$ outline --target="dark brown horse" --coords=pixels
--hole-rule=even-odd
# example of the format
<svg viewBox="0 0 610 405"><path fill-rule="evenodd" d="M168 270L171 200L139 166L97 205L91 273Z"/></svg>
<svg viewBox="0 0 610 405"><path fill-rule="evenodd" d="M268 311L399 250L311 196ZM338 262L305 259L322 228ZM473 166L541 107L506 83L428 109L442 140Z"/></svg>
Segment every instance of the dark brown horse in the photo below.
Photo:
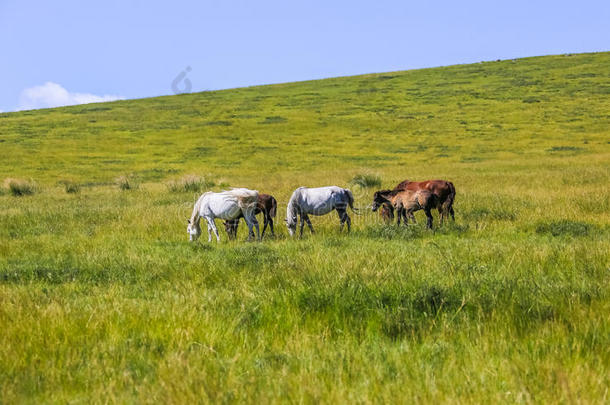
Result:
<svg viewBox="0 0 610 405"><path fill-rule="evenodd" d="M427 217L427 228L432 229L433 218L430 211L438 206L438 200L435 194L425 189L420 190L383 190L377 191L374 195L372 207L372 211L376 211L380 206L388 204L397 212L397 225L400 225L401 216L403 219L406 226L409 218L416 222L413 212L423 209Z"/></svg>
<svg viewBox="0 0 610 405"><path fill-rule="evenodd" d="M254 214L258 214L262 212L264 217L264 226L262 232L261 239L264 235L268 224L272 234L274 237L273 219L276 215L277 207L277 201L273 196L266 194L258 194L258 199L256 208ZM224 221L225 230L230 239L234 239L236 236L240 218L244 216L242 215L232 220Z"/></svg>
<svg viewBox="0 0 610 405"><path fill-rule="evenodd" d="M413 191L422 190L428 190L436 196L437 202L437 208L439 213L441 225L447 215L451 215L453 221L455 220L454 213L453 204L456 192L453 183L445 180L430 180L419 182L413 182L408 180L404 180L395 187L393 191L404 190L409 190ZM388 203L385 203L379 213L386 222L390 222L394 219L394 214L392 205Z"/></svg>

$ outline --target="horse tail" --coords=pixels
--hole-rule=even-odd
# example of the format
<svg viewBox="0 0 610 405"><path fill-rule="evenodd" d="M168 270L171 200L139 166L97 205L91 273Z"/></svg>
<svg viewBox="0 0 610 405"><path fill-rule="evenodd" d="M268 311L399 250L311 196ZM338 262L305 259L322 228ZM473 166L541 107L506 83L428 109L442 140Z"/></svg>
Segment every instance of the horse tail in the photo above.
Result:
<svg viewBox="0 0 610 405"><path fill-rule="evenodd" d="M277 207L277 203L276 199L272 196L271 197L271 207L269 211L269 215L271 218L275 218L276 217Z"/></svg>
<svg viewBox="0 0 610 405"><path fill-rule="evenodd" d="M449 187L450 191L450 192L444 204L448 212L452 211L453 209L453 205L456 193L453 183L448 181L447 183Z"/></svg>
<svg viewBox="0 0 610 405"><path fill-rule="evenodd" d="M456 192L454 185L452 182L447 182L449 186L450 189L450 193L447 199L449 207L450 206L452 206L455 198Z"/></svg>
<svg viewBox="0 0 610 405"><path fill-rule="evenodd" d="M354 200L354 198L352 192L348 189L344 189L348 198L348 204L349 206L355 214L361 215L358 209L353 206Z"/></svg>

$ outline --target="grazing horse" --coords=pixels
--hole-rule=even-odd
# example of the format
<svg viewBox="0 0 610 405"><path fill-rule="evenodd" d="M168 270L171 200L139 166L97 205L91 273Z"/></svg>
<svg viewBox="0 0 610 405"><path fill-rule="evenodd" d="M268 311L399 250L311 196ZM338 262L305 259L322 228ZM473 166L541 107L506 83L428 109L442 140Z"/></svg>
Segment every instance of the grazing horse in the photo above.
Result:
<svg viewBox="0 0 610 405"><path fill-rule="evenodd" d="M451 214L452 220L455 220L454 213L453 204L456 192L453 183L445 180L430 180L419 182L413 182L408 180L404 180L393 189L394 191L403 190L409 190L413 191L422 190L427 190L434 194L438 201L437 208L439 212L440 220L441 226L446 216ZM394 216L393 208L391 204L385 203L379 213L386 222L390 222L393 220Z"/></svg>
<svg viewBox="0 0 610 405"><path fill-rule="evenodd" d="M208 242L211 242L212 236L211 232L213 231L219 243L220 239L214 220L216 218L227 220L231 220L243 216L249 228L249 238L254 235L253 228L255 226L257 239L260 239L258 222L254 213L258 198L258 191L244 188L237 188L231 190L218 193L212 192L207 192L201 195L195 204L191 217L188 221L187 231L190 241L194 241L198 239L201 234L200 219L202 216L207 221L208 229Z"/></svg>
<svg viewBox="0 0 610 405"><path fill-rule="evenodd" d="M264 217L264 226L262 231L261 238L264 238L265 232L268 225L269 225L272 236L274 236L273 218L275 218L277 210L277 201L273 196L266 194L258 194L257 204L254 213L255 215L262 212ZM243 217L243 215L239 215L236 219L224 221L225 230L229 237L229 239L234 239L236 236L239 223L239 219Z"/></svg>
<svg viewBox="0 0 610 405"><path fill-rule="evenodd" d="M295 190L292 195L287 206L286 225L291 236L296 232L297 220L297 215L300 215L300 237L303 233L304 222L306 222L311 232L315 233L309 218L309 214L318 216L326 214L336 209L340 219L340 230L342 230L344 223L347 223L347 230L350 231L351 227L351 220L347 213L348 205L355 214L357 211L353 206L353 196L350 190L335 186L327 186L329 187L312 188L300 187Z"/></svg>
<svg viewBox="0 0 610 405"><path fill-rule="evenodd" d="M434 194L427 190L381 190L374 193L372 211L376 211L381 206L385 204L391 205L397 212L397 225L399 225L402 216L406 226L408 223L408 217L412 219L415 224L416 221L413 212L423 209L427 217L427 228L432 229L433 218L431 214L431 209L436 208L438 204L438 199Z"/></svg>

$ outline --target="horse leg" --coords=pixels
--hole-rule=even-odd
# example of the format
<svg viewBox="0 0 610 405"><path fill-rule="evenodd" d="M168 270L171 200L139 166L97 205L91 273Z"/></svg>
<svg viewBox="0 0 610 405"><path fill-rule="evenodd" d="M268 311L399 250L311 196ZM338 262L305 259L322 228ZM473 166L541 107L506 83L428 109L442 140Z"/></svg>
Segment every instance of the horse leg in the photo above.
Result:
<svg viewBox="0 0 610 405"><path fill-rule="evenodd" d="M403 208L401 207L397 207L396 210L397 222L397 226L400 226L400 222L401 218L403 215Z"/></svg>
<svg viewBox="0 0 610 405"><path fill-rule="evenodd" d="M449 207L449 211L452 218L452 221L455 221L454 211L452 205Z"/></svg>
<svg viewBox="0 0 610 405"><path fill-rule="evenodd" d="M345 218L346 210L340 208L336 208L340 221L340 226L339 231L342 232L343 227L346 220Z"/></svg>
<svg viewBox="0 0 610 405"><path fill-rule="evenodd" d="M248 241L250 241L254 235L253 225L251 221L251 220L249 221L245 221L247 222L248 230Z"/></svg>
<svg viewBox="0 0 610 405"><path fill-rule="evenodd" d="M251 240L254 233L253 228L253 224L251 219L249 216L245 215L244 218L248 227L248 241L250 241Z"/></svg>
<svg viewBox="0 0 610 405"><path fill-rule="evenodd" d="M229 221L226 221L225 224L225 228L227 231L228 239L231 240L233 239L234 228L233 224ZM228 222L228 226L227 223Z"/></svg>
<svg viewBox="0 0 610 405"><path fill-rule="evenodd" d="M307 224L312 234L314 234L314 230L310 220L307 214L305 214L304 217Z"/></svg>
<svg viewBox="0 0 610 405"><path fill-rule="evenodd" d="M233 239L236 239L238 230L239 222L239 220L237 220L232 230L232 235Z"/></svg>
<svg viewBox="0 0 610 405"><path fill-rule="evenodd" d="M408 209L403 209L402 212L404 225L407 226L408 226L409 222L409 217L410 219L412 215L411 211L407 210Z"/></svg>
<svg viewBox="0 0 610 405"><path fill-rule="evenodd" d="M350 233L351 231L351 220L348 214L347 215L347 210L345 210L344 213L345 220L344 220L347 224L347 232Z"/></svg>
<svg viewBox="0 0 610 405"><path fill-rule="evenodd" d="M261 238L264 238L265 232L267 228L269 221L267 214L263 212L264 218L264 224L261 236Z"/></svg>
<svg viewBox="0 0 610 405"><path fill-rule="evenodd" d="M344 208L337 209L337 213L338 212L341 219L340 231L342 231L343 225L345 223L347 223L347 232L350 233L351 231L351 220L348 214L347 213L347 206Z"/></svg>
<svg viewBox="0 0 610 405"><path fill-rule="evenodd" d="M409 217L415 225L417 223L416 219L414 215L413 211L409 211L408 213Z"/></svg>
<svg viewBox="0 0 610 405"><path fill-rule="evenodd" d="M248 228L248 236L247 240L250 241L253 235L253 224L252 224L250 219L246 216L244 216L244 221L245 221Z"/></svg>
<svg viewBox="0 0 610 405"><path fill-rule="evenodd" d="M255 216L253 213L250 217L246 217L246 215L244 218L246 221L248 225L249 231L249 235L248 240L251 240L251 237L254 236L254 232L253 228L257 229L256 230L256 239L260 241L259 224Z"/></svg>
<svg viewBox="0 0 610 405"><path fill-rule="evenodd" d="M272 218L270 216L269 219L269 223L270 229L272 236L276 236L274 234L274 223Z"/></svg>
<svg viewBox="0 0 610 405"><path fill-rule="evenodd" d="M233 240L236 239L239 222L239 220L234 222L231 220L228 222L230 223L229 234L228 232L229 239Z"/></svg>
<svg viewBox="0 0 610 405"><path fill-rule="evenodd" d="M394 211L394 207L390 204L386 203L385 202L383 206L385 210L383 213L385 214L385 218L384 218L387 224L391 224L394 219L394 215L395 215Z"/></svg>
<svg viewBox="0 0 610 405"><path fill-rule="evenodd" d="M430 208L425 208L424 210L427 217L427 227L428 229L432 229L433 218L431 212Z"/></svg>
<svg viewBox="0 0 610 405"><path fill-rule="evenodd" d="M208 237L208 243L210 243L212 239L212 229L210 223L210 221L206 218L207 225Z"/></svg>
<svg viewBox="0 0 610 405"><path fill-rule="evenodd" d="M300 235L301 239L303 235L304 221L304 215L302 212L300 215Z"/></svg>
<svg viewBox="0 0 610 405"><path fill-rule="evenodd" d="M211 239L210 228L214 233L217 239L217 243L218 242L220 241L219 234L217 229L213 218L207 219L206 217L206 219L208 222L208 228L209 238L209 242L211 242Z"/></svg>

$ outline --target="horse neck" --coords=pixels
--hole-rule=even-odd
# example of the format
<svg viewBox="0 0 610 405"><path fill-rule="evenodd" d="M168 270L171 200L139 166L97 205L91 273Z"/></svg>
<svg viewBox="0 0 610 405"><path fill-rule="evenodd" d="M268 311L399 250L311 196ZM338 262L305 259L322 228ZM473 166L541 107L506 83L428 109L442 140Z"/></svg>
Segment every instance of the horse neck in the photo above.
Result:
<svg viewBox="0 0 610 405"><path fill-rule="evenodd" d="M199 222L200 218L200 211L202 198L200 198L195 204L193 210L190 220L190 224L195 224Z"/></svg>
<svg viewBox="0 0 610 405"><path fill-rule="evenodd" d="M389 203L393 203L394 198L398 193L398 192L402 190L392 190L382 194L379 194L385 201Z"/></svg>
<svg viewBox="0 0 610 405"><path fill-rule="evenodd" d="M296 219L297 212L297 208L295 202L297 195L293 194L287 205L287 220L292 221L295 217Z"/></svg>

